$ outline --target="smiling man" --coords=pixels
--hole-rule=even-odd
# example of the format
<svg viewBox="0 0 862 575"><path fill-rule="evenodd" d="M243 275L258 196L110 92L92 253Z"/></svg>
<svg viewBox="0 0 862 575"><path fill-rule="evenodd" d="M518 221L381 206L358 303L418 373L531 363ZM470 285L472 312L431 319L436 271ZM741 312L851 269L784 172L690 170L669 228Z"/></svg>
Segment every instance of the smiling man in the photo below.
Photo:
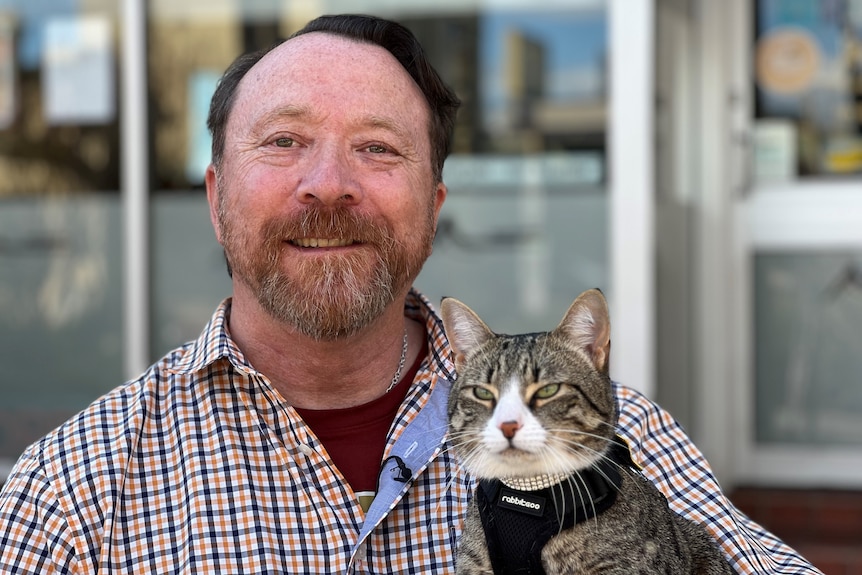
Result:
<svg viewBox="0 0 862 575"><path fill-rule="evenodd" d="M451 456L444 415L453 372L450 347L433 306L410 287L431 251L439 211L447 192L441 176L459 101L430 66L413 34L396 23L367 16L327 16L314 20L293 37L269 50L240 57L225 73L213 97L208 124L213 134L213 156L205 178L212 219L232 276L233 292L218 308L199 338L167 354L137 379L115 389L25 451L0 494L0 572L21 574L202 573L451 573L474 481ZM740 573L817 573L802 558L735 510L722 493L703 458L670 416L633 390L615 386L621 434L633 447L634 460L668 497L674 510L705 523Z"/></svg>
<svg viewBox="0 0 862 575"><path fill-rule="evenodd" d="M224 127L224 152L208 170L206 180L214 225L231 269L234 289L231 311L231 334L252 365L262 372L291 405L302 407L351 407L378 397L388 387L407 333L407 361L415 359L425 338L423 325L403 317L404 299L431 250L437 217L447 192L432 161L431 113L422 91L390 52L379 46L316 31L297 37L266 54L249 70L236 89L234 105ZM299 345L308 350L300 355L282 353Z"/></svg>

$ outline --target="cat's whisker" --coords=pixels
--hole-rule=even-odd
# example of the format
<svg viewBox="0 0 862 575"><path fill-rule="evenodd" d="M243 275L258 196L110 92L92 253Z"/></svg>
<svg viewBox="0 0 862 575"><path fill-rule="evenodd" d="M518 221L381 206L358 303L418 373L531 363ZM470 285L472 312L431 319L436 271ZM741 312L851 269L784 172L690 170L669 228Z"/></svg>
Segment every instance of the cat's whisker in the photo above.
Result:
<svg viewBox="0 0 862 575"><path fill-rule="evenodd" d="M569 489L572 495L572 500L575 507L572 511L576 513L577 507L579 504L583 504L584 500L584 495L576 479L578 477L575 473L574 476L570 475L565 482ZM562 529L562 518L560 521ZM561 483L561 493L563 488Z"/></svg>
<svg viewBox="0 0 862 575"><path fill-rule="evenodd" d="M604 449L596 449L574 439L564 437L557 435L553 435L549 440L549 447L564 453L577 455L582 458L589 455L589 459L593 459L598 455L604 452Z"/></svg>
<svg viewBox="0 0 862 575"><path fill-rule="evenodd" d="M451 489L459 475L456 470L461 467L456 461L453 465L453 472L450 478L446 483L443 492L444 495ZM441 495L438 499L438 503L434 510L434 515L437 515L440 507L447 498ZM429 519L428 528L433 519Z"/></svg>
<svg viewBox="0 0 862 575"><path fill-rule="evenodd" d="M599 424L600 425L607 427L615 431L616 431L616 427L613 423L605 421L600 421Z"/></svg>
<svg viewBox="0 0 862 575"><path fill-rule="evenodd" d="M586 431L581 429L575 430L568 428L559 428L547 427L546 430L550 432L559 433L575 434L580 436L584 436L608 442L613 442L615 438Z"/></svg>
<svg viewBox="0 0 862 575"><path fill-rule="evenodd" d="M447 438L447 442L451 445L457 447L462 447L476 442L475 436L468 433L462 433L455 435L451 435Z"/></svg>
<svg viewBox="0 0 862 575"><path fill-rule="evenodd" d="M628 472L628 467L617 462L607 456L605 450L597 450L573 441L558 437L555 441L570 445L574 445L583 450L588 451L602 459L615 466L622 472ZM608 439L609 444L614 440Z"/></svg>
<svg viewBox="0 0 862 575"><path fill-rule="evenodd" d="M593 525L597 536L599 532L598 521L598 513L596 512L595 503L591 496L589 502L590 504L592 513L591 513L593 520ZM583 477L579 474L575 474L575 476L580 482L583 486L589 496L589 490ZM585 499L582 495L581 501L585 503ZM578 492L580 495L580 488L578 488Z"/></svg>
<svg viewBox="0 0 862 575"><path fill-rule="evenodd" d="M588 449L594 452L598 451L579 441L577 437L570 437L568 436L575 435L603 442L605 446L611 445L615 439L599 435L581 431L575 432L565 429L549 429L548 431L554 434L553 436L556 441L564 443L568 445L573 445L579 448Z"/></svg>
<svg viewBox="0 0 862 575"><path fill-rule="evenodd" d="M555 496L555 507L557 507L557 521L559 525L558 534L562 531L564 518L566 513L566 500L564 490L567 485L572 493L573 502L577 503L575 492L571 487L571 478L567 477L565 481L561 482L554 486L552 486L552 496L554 493L554 488L558 486L560 494L560 502L557 502Z"/></svg>
<svg viewBox="0 0 862 575"><path fill-rule="evenodd" d="M588 445L586 440L590 440L591 444L600 443L605 447L614 443L613 438L584 431L580 431L574 432L569 429L554 429L552 428L548 430L555 440L578 448L597 450L592 448Z"/></svg>
<svg viewBox="0 0 862 575"><path fill-rule="evenodd" d="M583 445L575 443L579 448L590 451L599 456L599 460L603 460L617 468L621 473L626 474L631 472L629 466L622 464L607 456L606 452L593 449ZM603 473L601 469L596 465L597 461L590 466L604 477L609 483L613 483L607 475ZM557 441L561 442L572 443L568 441L562 438L557 438ZM641 485L635 481L635 488L639 490L641 489ZM612 440L608 439L609 444Z"/></svg>
<svg viewBox="0 0 862 575"><path fill-rule="evenodd" d="M631 466L621 464L617 462L612 458L608 457L606 454L602 454L602 459L618 468L619 472L624 475L633 473ZM632 483L635 489L642 492L643 486L640 482L636 481ZM596 466L594 466L596 470L600 473L609 481L611 480ZM634 472L636 474L638 472Z"/></svg>
<svg viewBox="0 0 862 575"><path fill-rule="evenodd" d="M447 454L451 456L454 463L460 467L461 458L463 457L457 449L462 445L454 445L451 441L447 441L441 449L439 454Z"/></svg>
<svg viewBox="0 0 862 575"><path fill-rule="evenodd" d="M485 451L481 450L471 450L462 454L460 458L460 465L465 469L469 471L473 470L486 468L489 464L489 460L491 459L491 455Z"/></svg>
<svg viewBox="0 0 862 575"><path fill-rule="evenodd" d="M443 423L443 424L435 426L428 427L427 430L430 433L437 433L438 431L445 430L449 427L448 423Z"/></svg>
<svg viewBox="0 0 862 575"><path fill-rule="evenodd" d="M554 488L558 487L560 495L560 500L555 502L555 507L557 507L557 519L559 526L558 534L562 531L564 518L569 511L566 507L567 498L566 500L564 489L568 488L572 496L572 500L574 507L571 512L576 513L578 505L586 505L586 497L589 493L584 483L585 494L581 487L583 481L578 473L574 472L568 476L565 480L551 487L552 496L554 493ZM561 455L555 450L550 454L561 460ZM595 516L595 508L593 508L593 513ZM552 467L549 462L548 467ZM591 505L593 500L590 500Z"/></svg>

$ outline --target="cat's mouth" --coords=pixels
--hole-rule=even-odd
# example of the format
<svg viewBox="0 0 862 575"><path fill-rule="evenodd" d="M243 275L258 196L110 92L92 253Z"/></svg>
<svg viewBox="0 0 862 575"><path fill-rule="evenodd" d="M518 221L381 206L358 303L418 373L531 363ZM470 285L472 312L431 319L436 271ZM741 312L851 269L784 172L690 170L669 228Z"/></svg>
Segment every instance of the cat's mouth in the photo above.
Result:
<svg viewBox="0 0 862 575"><path fill-rule="evenodd" d="M494 458L498 467L498 475L532 475L541 474L546 464L542 457L533 452L512 446L510 446L494 454Z"/></svg>
<svg viewBox="0 0 862 575"><path fill-rule="evenodd" d="M514 446L509 446L496 454L501 457L516 458L532 458L536 455L530 451L525 450Z"/></svg>
<svg viewBox="0 0 862 575"><path fill-rule="evenodd" d="M522 449L511 445L493 453L491 457L487 458L481 469L474 470L477 475L501 479L506 478L525 478L557 476L564 477L593 465L598 458L593 456L580 456L571 452L562 453L552 450L542 450L538 452Z"/></svg>

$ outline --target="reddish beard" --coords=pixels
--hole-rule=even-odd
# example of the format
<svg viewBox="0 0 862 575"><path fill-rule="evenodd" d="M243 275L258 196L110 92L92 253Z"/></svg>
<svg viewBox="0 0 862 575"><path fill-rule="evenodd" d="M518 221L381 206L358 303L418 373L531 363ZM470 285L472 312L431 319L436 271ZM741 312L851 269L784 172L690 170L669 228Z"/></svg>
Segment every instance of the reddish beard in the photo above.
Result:
<svg viewBox="0 0 862 575"><path fill-rule="evenodd" d="M292 326L302 333L316 339L332 339L352 334L371 323L415 278L430 253L433 240L433 215L429 213L425 226L406 242L398 239L390 228L344 207L330 208L311 207L288 220L273 218L265 222L257 235L220 209L219 218L226 257L235 277L247 284L256 294L260 304L271 316ZM321 252L317 257L292 259L288 270L283 260L286 250L316 248L297 248L286 243L301 238L342 238L355 240L354 246L330 253Z"/></svg>

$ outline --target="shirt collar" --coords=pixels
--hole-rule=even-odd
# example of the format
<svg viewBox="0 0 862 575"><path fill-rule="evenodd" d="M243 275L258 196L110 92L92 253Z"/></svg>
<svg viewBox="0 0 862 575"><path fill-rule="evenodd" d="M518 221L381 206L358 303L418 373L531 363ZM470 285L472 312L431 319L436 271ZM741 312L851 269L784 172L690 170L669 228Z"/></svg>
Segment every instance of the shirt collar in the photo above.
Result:
<svg viewBox="0 0 862 575"><path fill-rule="evenodd" d="M231 308L231 298L225 298L216 309L212 317L198 338L176 352L181 354L173 364L170 371L179 374L189 374L202 371L219 360L226 359L240 370L252 372L253 368L248 362L242 352L230 336L228 325ZM440 372L449 379L454 379L454 365L451 359L451 351L443 329L442 321L427 298L413 288L407 295L405 306L405 316L425 324L429 345L429 360L431 369Z"/></svg>
<svg viewBox="0 0 862 575"><path fill-rule="evenodd" d="M182 355L172 364L171 372L179 374L190 374L204 370L221 359L227 359L235 366L244 371L254 370L230 336L228 326L231 307L231 298L226 298L220 304L198 338L177 351Z"/></svg>
<svg viewBox="0 0 862 575"><path fill-rule="evenodd" d="M441 374L449 380L454 380L454 365L448 340L445 335L441 319L428 299L415 289L411 289L406 299L404 316L424 324L429 344L429 366L432 370Z"/></svg>

